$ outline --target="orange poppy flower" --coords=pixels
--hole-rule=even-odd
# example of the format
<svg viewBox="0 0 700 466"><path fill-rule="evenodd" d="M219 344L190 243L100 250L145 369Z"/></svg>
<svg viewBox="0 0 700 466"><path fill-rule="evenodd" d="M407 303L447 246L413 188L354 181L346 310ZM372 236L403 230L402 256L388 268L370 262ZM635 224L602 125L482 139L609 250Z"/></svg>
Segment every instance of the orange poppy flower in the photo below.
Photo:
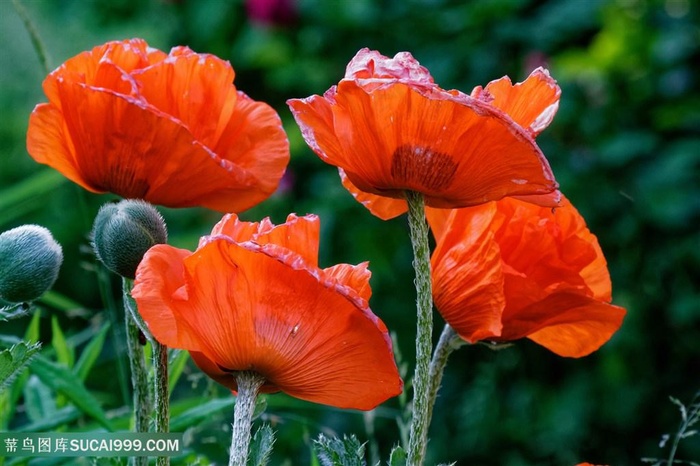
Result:
<svg viewBox="0 0 700 466"><path fill-rule="evenodd" d="M54 167L72 181L93 192L111 192L126 198L137 198L168 207L202 206L221 211L242 211L266 199L276 188L289 160L288 142L277 113L267 104L254 101L233 86L234 72L229 63L212 55L195 53L186 47L174 47L169 54L151 48L141 38L105 44L71 58L46 77L43 86L49 102L37 105L31 115L27 137L27 151L36 161Z"/></svg>
<svg viewBox="0 0 700 466"><path fill-rule="evenodd" d="M545 70L537 70L523 85L509 86L509 81L495 82L472 97L456 90L445 91L435 84L428 71L405 51L389 59L374 51L362 48L348 65L344 79L321 96L316 95L303 99L290 99L288 103L307 143L324 161L339 168L344 186L377 216L388 219L407 211L404 192L410 190L422 193L428 206L443 208L472 206L509 196L532 196L533 202L551 206L558 205L557 185L547 161L533 138L551 119L558 103L559 89Z"/></svg>
<svg viewBox="0 0 700 466"><path fill-rule="evenodd" d="M562 356L577 357L584 356L598 349L621 325L625 312L623 308L611 304L611 284L606 262L596 238L587 228L583 219L567 199L563 198L561 207L553 210L514 199L505 199L480 206L453 210L429 210L428 219L436 239L436 247L432 257L434 301L440 313L462 338L471 343L482 340L502 342L526 337Z"/></svg>
<svg viewBox="0 0 700 466"><path fill-rule="evenodd" d="M259 223L242 222L234 215L227 215L200 243L195 253L165 245L157 245L148 251L138 268L132 293L140 312L156 339L167 346L189 350L195 363L213 379L234 391L238 389L232 372L254 370L266 379L260 391L267 393L282 391L297 398L338 407L368 410L401 392L403 386L393 357L391 341L385 326L369 309L368 302L371 292L367 262L356 266L342 264L324 269L318 268L319 219L312 215L303 217L289 216L285 225L274 226L267 218Z"/></svg>

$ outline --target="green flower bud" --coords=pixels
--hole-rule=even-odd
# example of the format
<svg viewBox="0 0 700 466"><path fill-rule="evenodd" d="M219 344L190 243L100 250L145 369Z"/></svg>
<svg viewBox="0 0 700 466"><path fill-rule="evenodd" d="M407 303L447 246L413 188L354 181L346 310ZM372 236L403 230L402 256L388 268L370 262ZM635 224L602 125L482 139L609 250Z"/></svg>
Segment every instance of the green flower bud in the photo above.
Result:
<svg viewBox="0 0 700 466"><path fill-rule="evenodd" d="M125 278L134 279L136 270L145 253L153 246L157 244L163 244L167 242L167 232L165 222L157 210L150 204L144 201L136 200L124 200L115 204L105 204L99 211L95 219L92 233L93 247L99 260L111 271Z"/></svg>
<svg viewBox="0 0 700 466"><path fill-rule="evenodd" d="M12 303L19 303L30 302L38 298L53 285L57 277L63 258L62 249L46 228L35 225L23 225L0 234L0 299Z"/></svg>

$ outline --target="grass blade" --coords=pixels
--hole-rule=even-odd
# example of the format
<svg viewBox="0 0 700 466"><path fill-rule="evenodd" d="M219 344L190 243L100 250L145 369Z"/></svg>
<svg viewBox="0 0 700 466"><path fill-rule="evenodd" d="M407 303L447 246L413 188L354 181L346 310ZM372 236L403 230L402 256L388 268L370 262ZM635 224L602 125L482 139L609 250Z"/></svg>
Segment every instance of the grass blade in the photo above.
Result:
<svg viewBox="0 0 700 466"><path fill-rule="evenodd" d="M37 375L42 382L57 392L62 394L72 403L85 414L93 418L109 431L113 430L104 413L99 403L78 378L74 375L72 371L41 356L39 356L31 363L30 368L33 373Z"/></svg>

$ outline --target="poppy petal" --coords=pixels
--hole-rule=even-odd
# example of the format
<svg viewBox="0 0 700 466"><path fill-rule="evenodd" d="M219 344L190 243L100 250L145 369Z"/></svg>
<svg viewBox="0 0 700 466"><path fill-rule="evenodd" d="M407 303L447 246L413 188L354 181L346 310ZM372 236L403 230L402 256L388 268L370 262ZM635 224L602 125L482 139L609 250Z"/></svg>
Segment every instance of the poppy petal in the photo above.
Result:
<svg viewBox="0 0 700 466"><path fill-rule="evenodd" d="M377 217L383 220L389 220L407 212L408 208L405 199L398 199L376 195L359 190L348 178L343 169L339 167L339 172L342 184L350 193L355 199Z"/></svg>
<svg viewBox="0 0 700 466"><path fill-rule="evenodd" d="M594 235L591 234L581 216L565 197L560 208L552 210L509 199L505 199L497 204L503 219L497 233L503 259L517 276L525 277L542 290L561 291L565 289L609 301L610 293L610 282L604 260L601 265L602 252ZM506 291L511 297L509 306L515 308L525 307L531 303L516 303L516 296L524 296L525 285L521 281L511 286L506 281L506 286L513 291ZM537 253L537 260L533 260L533 253Z"/></svg>
<svg viewBox="0 0 700 466"><path fill-rule="evenodd" d="M336 280L339 285L348 287L363 299L369 301L371 294L371 288L369 282L371 274L368 268L369 262L364 262L356 266L345 264L340 264L324 269L323 271L327 277Z"/></svg>
<svg viewBox="0 0 700 466"><path fill-rule="evenodd" d="M260 222L248 222L240 220L238 216L234 214L225 214L222 218L213 228L210 235L201 238L200 243L200 247L208 240L209 236L226 236L237 242L251 241L261 232L270 230L273 226L267 219Z"/></svg>
<svg viewBox="0 0 700 466"><path fill-rule="evenodd" d="M316 95L303 99L288 99L287 103L300 128L303 138L312 150L324 161L333 165L338 165L334 159L328 159L329 155L331 157L342 152L339 141L334 132L333 113L329 100L323 97ZM330 95L334 93L334 87L325 94Z"/></svg>
<svg viewBox="0 0 700 466"><path fill-rule="evenodd" d="M433 298L440 313L462 338L469 342L474 342L499 335L501 331L501 316L506 303L503 291L503 273L501 264L499 247L493 238L493 234L488 228L496 209L493 203L468 209L474 212L472 216L457 216L457 210L452 211L449 221L452 227L445 229L440 225L444 219L437 209L428 209L428 219L433 230L444 233L438 237L436 248L431 259L433 279Z"/></svg>
<svg viewBox="0 0 700 466"><path fill-rule="evenodd" d="M436 241L444 235L449 227L448 221L451 219L454 209L439 209L427 207L425 210L428 223L429 223L430 229ZM442 242L437 242L436 249L446 247L440 243Z"/></svg>
<svg viewBox="0 0 700 466"><path fill-rule="evenodd" d="M131 292L132 296L138 303L138 309L155 338L161 343L171 347L186 347L193 350L198 348L197 340L181 319L177 319L173 313L171 306L173 301L186 299L185 281L183 260L192 254L189 250L178 249L168 245L156 245L147 251L137 269L135 284Z"/></svg>
<svg viewBox="0 0 700 466"><path fill-rule="evenodd" d="M61 171L73 181L94 192L111 192L127 198L141 198L149 202L170 207L202 206L222 211L242 211L260 202L274 193L289 160L288 142L278 115L266 104L253 101L233 86L234 73L229 63L207 54L197 54L186 47L175 47L169 55L149 47L141 38L118 42L109 42L73 57L47 76L43 84L45 93L55 111L30 118L28 149L32 157ZM45 107L38 106L36 112L46 112ZM55 154L50 151L53 146L60 146Z"/></svg>
<svg viewBox="0 0 700 466"><path fill-rule="evenodd" d="M58 89L59 82L68 81L106 89L128 95L134 94L133 81L128 74L132 71L149 65L149 53L154 49L148 49L146 42L140 39L134 39L121 42L109 42L82 53L69 59L47 76L43 84L43 90L51 103L60 107L60 99Z"/></svg>
<svg viewBox="0 0 700 466"><path fill-rule="evenodd" d="M382 219L391 218L405 211L404 192L413 191L424 195L427 207L458 208L476 205L510 196L521 196L529 202L550 207L557 206L559 200L558 187L547 161L534 141L534 135L551 120L553 104L535 103L526 110L523 102L529 98L550 98L544 87L556 85L545 70L539 70L512 92L510 81L494 82L491 86L498 99L482 88L475 89L474 98L455 90L447 91L436 85L428 72L406 51L389 58L368 49L361 49L348 65L344 79L321 96L288 100L289 105L306 142L322 160L339 168L343 184L356 199ZM377 196L402 200L380 202ZM520 125L521 120L529 125L525 128Z"/></svg>
<svg viewBox="0 0 700 466"><path fill-rule="evenodd" d="M508 114L512 119L522 127L527 129L534 137L543 131L551 122L558 109L561 90L554 79L550 76L548 71L540 67L533 71L524 82L513 85L507 76L491 82L484 88L478 87L472 92L472 96L484 100Z"/></svg>
<svg viewBox="0 0 700 466"><path fill-rule="evenodd" d="M65 83L59 88L64 110L63 114L69 134L75 148L74 159L82 171L84 181L93 191L102 192L109 191L127 198L142 198L156 204L174 207L182 207L200 205L221 210L242 210L256 203L243 195L255 182L251 174L238 166L223 161L192 138L187 129L167 115L153 108L145 108L142 101L73 83ZM49 165L53 166L51 155L47 154ZM122 142L114 145L115 138Z"/></svg>
<svg viewBox="0 0 700 466"><path fill-rule="evenodd" d="M377 85L383 85L389 82L403 82L417 87L432 88L437 88L432 77L427 69L420 64L409 52L399 52L392 59L367 48L362 48L353 58L346 67L345 79L361 81L366 88L371 88L373 83Z"/></svg>
<svg viewBox="0 0 700 466"><path fill-rule="evenodd" d="M298 398L345 408L370 409L402 390L385 327L368 309L358 307L358 301L348 298L335 287L324 286L307 268L294 269L250 244L238 245L223 238L208 243L184 261L189 292L186 304L175 303L174 315L197 331L202 353L225 371L254 370L266 377L268 383Z"/></svg>
<svg viewBox="0 0 700 466"><path fill-rule="evenodd" d="M612 337L621 325L626 312L623 308L595 300L589 297L571 293L554 293L525 309L504 318L503 340L514 340L525 336L561 356L570 357L583 357L595 351Z"/></svg>
<svg viewBox="0 0 700 466"><path fill-rule="evenodd" d="M211 149L225 161L226 167L235 165L246 172L254 181L252 185L241 191L238 195L244 197L249 207L266 199L276 190L289 162L289 143L280 118L276 111L266 103L255 101L242 92L238 91L235 109L227 123L217 144ZM215 203L218 193L211 193L210 201ZM237 212L245 209L229 209L228 212Z"/></svg>
<svg viewBox="0 0 700 466"><path fill-rule="evenodd" d="M335 134L342 148L342 153L331 153L333 146L325 146L325 140L315 141L325 155L327 161L344 169L349 180L362 191L401 199L405 190L419 191L425 195L427 205L444 208L474 205L512 195L546 194L554 190L556 185L546 160L532 140L517 126L497 111L466 96L456 97L444 92L431 99L401 83L378 89L368 93L355 82L340 82L335 98L337 105L332 106Z"/></svg>
<svg viewBox="0 0 700 466"><path fill-rule="evenodd" d="M587 228L584 220L567 199L562 197L561 207L552 210L509 198L481 206L445 211L426 209L427 216L436 239L436 246L432 259L435 303L439 311L464 339L471 342L484 338L499 341L509 341L528 337L562 356L580 357L598 349L620 326L626 310L609 304L611 297L611 286L605 260L596 238ZM483 329L473 318L474 303L484 296L475 285L489 285L488 291L494 294L493 300L501 305L500 321L503 329L489 337L474 333L474 329ZM491 244L493 249L487 250L485 244ZM467 328L459 331L459 325Z"/></svg>
<svg viewBox="0 0 700 466"><path fill-rule="evenodd" d="M168 59L133 73L134 78L138 80L141 94L151 105L183 122L195 139L211 149L215 148L235 108L238 94L233 84L234 72L229 63L210 54L197 54L186 48L173 49Z"/></svg>
<svg viewBox="0 0 700 466"><path fill-rule="evenodd" d="M50 104L39 104L33 110L30 117L26 143L28 152L36 162L49 165L61 172L68 179L93 192L98 191L86 182L74 157L75 151L62 115L58 108Z"/></svg>
<svg viewBox="0 0 700 466"><path fill-rule="evenodd" d="M303 262L311 266L317 266L320 228L320 221L317 215L309 215L301 217L291 213L284 224L278 225L273 225L268 218L258 223L242 221L234 214L228 214L223 217L221 221L216 224L212 231L211 236L224 235L237 242L251 241L259 245L273 244L279 247L280 251L288 250L293 252L300 257ZM200 245L207 241L209 237L204 237Z"/></svg>
<svg viewBox="0 0 700 466"><path fill-rule="evenodd" d="M517 196L510 196L516 199L532 204L545 207L560 207L563 196L561 192L557 189L547 194L540 194Z"/></svg>
<svg viewBox="0 0 700 466"><path fill-rule="evenodd" d="M190 351L190 355L193 361L197 366L201 370L218 383L230 389L235 394L237 394L237 385L236 380L231 372L227 372L223 370L213 361L206 357L202 352ZM276 393L280 391L277 387L267 384L262 386L259 390L260 393Z"/></svg>

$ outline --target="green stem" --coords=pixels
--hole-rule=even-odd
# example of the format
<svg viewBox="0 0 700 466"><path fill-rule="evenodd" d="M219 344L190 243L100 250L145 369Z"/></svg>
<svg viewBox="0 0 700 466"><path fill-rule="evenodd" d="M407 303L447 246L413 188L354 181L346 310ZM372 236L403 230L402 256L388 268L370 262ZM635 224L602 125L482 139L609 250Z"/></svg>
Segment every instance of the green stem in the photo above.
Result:
<svg viewBox="0 0 700 466"><path fill-rule="evenodd" d="M137 432L149 432L149 417L152 410L149 388L148 377L145 360L144 347L141 343L141 332L133 316L131 298L129 293L131 286L130 280L123 279L123 296L125 315L127 348L131 369L135 425L133 429ZM133 457L134 464L138 466L148 466L148 457Z"/></svg>
<svg viewBox="0 0 700 466"><path fill-rule="evenodd" d="M368 439L369 449L369 456L370 464L376 465L380 464L379 447L375 433L374 422L376 415L376 411L373 410L363 412L363 416L365 431Z"/></svg>
<svg viewBox="0 0 700 466"><path fill-rule="evenodd" d="M154 372L152 387L155 404L155 433L165 433L169 432L169 390L168 367L168 350L167 346L160 343L153 337L146 323L138 312L136 304L130 294L132 281L123 277L125 312L130 315L135 325L144 336L151 344L152 350L152 359ZM166 466L170 464L169 457L158 457L157 462L157 466Z"/></svg>
<svg viewBox="0 0 700 466"><path fill-rule="evenodd" d="M413 382L414 393L413 406L413 413L411 425L408 452L408 466L422 466L426 452L429 421L429 393L430 387L429 370L432 348L432 328L433 330L431 272L428 228L425 217L424 199L422 194L410 191L405 192L408 207L408 217L410 233L414 256L413 264L416 275L415 283L417 294L417 302L416 366Z"/></svg>
<svg viewBox="0 0 700 466"><path fill-rule="evenodd" d="M674 437L667 461L667 466L672 466L675 460L675 456L681 439L686 438L687 429L694 424L700 419L700 402L698 399L700 396L700 391L695 394L689 405L691 407L690 412L686 409L686 414L684 415L679 429L676 433Z"/></svg>
<svg viewBox="0 0 700 466"><path fill-rule="evenodd" d="M247 371L241 371L234 374L238 388L238 393L234 410L234 421L232 433L232 439L229 462L229 466L245 466L247 461L251 436L251 428L257 394L259 389L264 382L264 378L255 372Z"/></svg>
<svg viewBox="0 0 700 466"><path fill-rule="evenodd" d="M51 70L46 49L33 22L23 5L17 0L13 0L13 6L15 10L20 17L26 29L30 36L33 46L45 73L45 74L49 74Z"/></svg>
<svg viewBox="0 0 700 466"><path fill-rule="evenodd" d="M443 331L437 344L430 363L429 376L430 384L428 400L428 415L427 424L430 425L432 419L433 409L440 386L446 364L451 353L466 343L460 338L449 324L445 324Z"/></svg>
<svg viewBox="0 0 700 466"><path fill-rule="evenodd" d="M165 433L169 432L169 390L168 367L168 350L167 346L161 344L152 338L154 377L155 411L155 432L160 433ZM158 457L156 463L159 466L168 466L170 463L170 457Z"/></svg>

